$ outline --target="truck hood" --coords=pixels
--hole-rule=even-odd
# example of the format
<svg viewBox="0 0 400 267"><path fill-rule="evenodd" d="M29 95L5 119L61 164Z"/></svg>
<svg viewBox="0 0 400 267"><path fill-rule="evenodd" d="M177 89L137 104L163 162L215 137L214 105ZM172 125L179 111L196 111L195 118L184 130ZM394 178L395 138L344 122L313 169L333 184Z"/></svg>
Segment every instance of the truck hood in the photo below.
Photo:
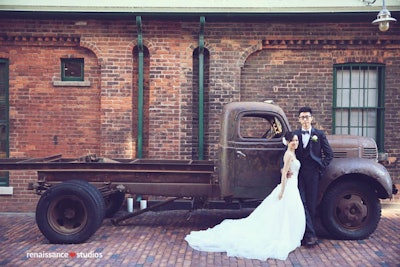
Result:
<svg viewBox="0 0 400 267"><path fill-rule="evenodd" d="M328 140L331 146L334 153L334 158L360 158L373 159L377 161L378 157L378 152L376 143L373 138L351 135L327 135Z"/></svg>

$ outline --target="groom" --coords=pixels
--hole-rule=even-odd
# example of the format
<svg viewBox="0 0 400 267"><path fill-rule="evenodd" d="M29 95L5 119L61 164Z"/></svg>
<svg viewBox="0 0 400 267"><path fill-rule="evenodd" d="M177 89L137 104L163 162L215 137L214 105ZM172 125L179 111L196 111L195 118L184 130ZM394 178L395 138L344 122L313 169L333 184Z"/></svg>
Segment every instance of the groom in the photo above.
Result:
<svg viewBox="0 0 400 267"><path fill-rule="evenodd" d="M313 128L311 124L313 120L312 111L311 107L303 107L299 109L299 121L301 125L301 129L299 129L294 132L299 138L299 145L296 151L296 155L301 163L301 167L299 173L299 189L304 206L306 215L306 228L302 243L307 246L312 246L317 245L318 241L314 227L314 223L318 198L319 179L326 166L329 165L333 157L333 152L323 131Z"/></svg>

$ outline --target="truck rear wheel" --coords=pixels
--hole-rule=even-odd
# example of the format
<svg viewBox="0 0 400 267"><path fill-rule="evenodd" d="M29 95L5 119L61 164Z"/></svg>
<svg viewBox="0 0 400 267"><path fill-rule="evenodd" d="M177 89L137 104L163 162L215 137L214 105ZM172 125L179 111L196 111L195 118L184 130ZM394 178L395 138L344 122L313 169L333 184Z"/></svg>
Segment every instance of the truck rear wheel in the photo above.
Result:
<svg viewBox="0 0 400 267"><path fill-rule="evenodd" d="M125 198L125 192L122 192L118 191L108 196L104 197L103 196L101 192L96 188L94 186L93 193L98 196L97 197L99 204L99 207L103 204L99 203L105 201L104 202L104 207L105 215L103 215L107 218L111 218L121 207ZM76 183L86 186L84 185L90 184L85 180L74 179L72 180L68 180L64 182L69 183ZM103 201L102 201L98 199L103 198Z"/></svg>
<svg viewBox="0 0 400 267"><path fill-rule="evenodd" d="M379 222L381 215L381 208L379 200L371 187L363 183L349 181L345 181L335 185L327 191L321 204L321 219L323 224L326 229L334 238L355 240L366 238L375 231Z"/></svg>
<svg viewBox="0 0 400 267"><path fill-rule="evenodd" d="M66 182L50 187L41 197L37 205L36 212L36 221L39 229L46 238L52 243L66 244L77 243L82 243L91 237L97 230L100 226L104 217L104 202L103 197L99 198L99 191L92 185L88 183L74 183Z"/></svg>
<svg viewBox="0 0 400 267"><path fill-rule="evenodd" d="M92 194L96 202L98 209L102 209L104 211L103 218L107 215L106 214L107 210L106 203L102 194L96 187L92 185L88 182L86 180L72 179L73 180L68 180L63 183L68 183L79 184L85 188L86 190L90 191L90 194Z"/></svg>

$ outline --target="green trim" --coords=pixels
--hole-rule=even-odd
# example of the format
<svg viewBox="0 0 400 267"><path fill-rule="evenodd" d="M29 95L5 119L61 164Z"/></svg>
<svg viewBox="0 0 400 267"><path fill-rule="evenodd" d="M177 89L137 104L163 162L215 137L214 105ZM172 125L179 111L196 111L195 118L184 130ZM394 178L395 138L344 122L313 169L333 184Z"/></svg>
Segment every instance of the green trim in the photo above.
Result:
<svg viewBox="0 0 400 267"><path fill-rule="evenodd" d="M136 19L137 31L138 31L137 35L138 57L138 119L137 150L137 158L143 158L143 103L144 93L143 95L144 65L143 41L142 32L142 24L141 17L137 15Z"/></svg>
<svg viewBox="0 0 400 267"><path fill-rule="evenodd" d="M198 148L198 159L203 161L204 157L204 33L205 17L201 15L200 19L199 42L199 116L198 137L199 141Z"/></svg>
<svg viewBox="0 0 400 267"><path fill-rule="evenodd" d="M2 156L0 153L0 157L7 158L9 157L9 101L9 61L6 59L0 59L0 65L4 65L4 71L0 73L2 76L0 79L0 85L4 90L4 94L0 96L0 103L4 104L5 110L4 108L5 113L3 119L0 116L0 125L5 126L5 141L5 146L4 151L0 152L5 152ZM9 172L0 172L0 186L9 186Z"/></svg>

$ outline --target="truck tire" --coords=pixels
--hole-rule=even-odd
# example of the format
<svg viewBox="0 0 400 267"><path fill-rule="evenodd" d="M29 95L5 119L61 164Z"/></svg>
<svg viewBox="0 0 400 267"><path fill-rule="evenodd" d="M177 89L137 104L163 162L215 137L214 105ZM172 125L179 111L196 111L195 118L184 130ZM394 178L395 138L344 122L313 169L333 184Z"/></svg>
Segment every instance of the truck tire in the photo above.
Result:
<svg viewBox="0 0 400 267"><path fill-rule="evenodd" d="M99 202L103 202L104 200L104 209L105 213L104 217L109 218L111 218L121 207L125 198L125 192L116 192L106 197L103 197L103 196L99 190L95 190L98 192L96 194L98 195L97 198L103 198L103 201L99 201ZM85 184L89 184L86 180L72 179L74 180L68 180L64 182L76 183Z"/></svg>
<svg viewBox="0 0 400 267"><path fill-rule="evenodd" d="M94 234L100 226L104 217L104 201L102 197L99 200L98 190L92 185L88 183L74 182L66 182L50 187L41 197L37 205L36 212L36 222L40 231L48 239L50 243L63 244L75 244L84 242Z"/></svg>
<svg viewBox="0 0 400 267"><path fill-rule="evenodd" d="M68 183L79 184L85 188L86 190L90 191L90 195L91 193L95 199L97 206L100 212L101 212L102 209L104 211L103 215L103 219L106 215L106 204L104 198L102 194L96 187L92 185L88 182L85 180L74 179L70 180L64 181L64 183Z"/></svg>
<svg viewBox="0 0 400 267"><path fill-rule="evenodd" d="M118 191L110 195L104 199L105 203L105 217L109 218L113 217L114 214L119 211L122 205L125 198L125 192L122 192Z"/></svg>
<svg viewBox="0 0 400 267"><path fill-rule="evenodd" d="M365 183L350 181L344 181L335 185L326 192L321 204L321 220L327 231L331 234L333 238L352 240L357 240L366 238L375 231L379 222L381 215L381 206L378 198L373 189Z"/></svg>

